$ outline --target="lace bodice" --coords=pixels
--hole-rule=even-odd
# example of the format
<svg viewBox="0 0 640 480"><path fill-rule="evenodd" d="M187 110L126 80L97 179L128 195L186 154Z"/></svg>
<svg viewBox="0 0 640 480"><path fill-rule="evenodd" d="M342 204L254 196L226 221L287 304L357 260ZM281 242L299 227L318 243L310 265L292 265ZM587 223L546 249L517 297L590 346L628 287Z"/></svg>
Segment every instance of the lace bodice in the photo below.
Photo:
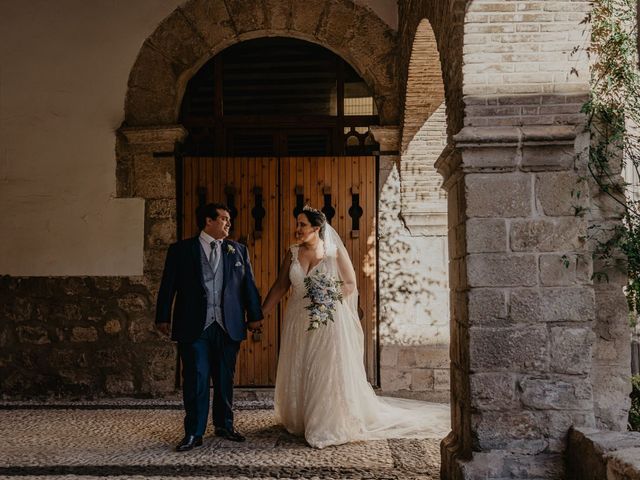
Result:
<svg viewBox="0 0 640 480"><path fill-rule="evenodd" d="M315 271L320 270L322 271L326 269L325 260L324 258L316 265L310 269L308 273L305 272L299 261L299 245L293 245L290 247L291 263L289 273L289 278L291 283L292 293L293 297L303 297L305 292L304 280L306 276L313 274Z"/></svg>

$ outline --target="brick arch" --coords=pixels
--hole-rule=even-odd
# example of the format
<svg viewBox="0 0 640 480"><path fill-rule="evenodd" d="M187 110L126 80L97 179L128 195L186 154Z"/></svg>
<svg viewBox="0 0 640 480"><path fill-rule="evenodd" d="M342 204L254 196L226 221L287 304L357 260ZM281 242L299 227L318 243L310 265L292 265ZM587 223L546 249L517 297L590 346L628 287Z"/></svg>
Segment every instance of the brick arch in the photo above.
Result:
<svg viewBox="0 0 640 480"><path fill-rule="evenodd" d="M351 64L368 84L377 102L382 124L398 124L399 109L393 58L396 51L396 33L370 10L351 1L329 0L318 2L307 2L303 0L258 0L249 2L236 0L190 0L167 17L144 43L130 74L125 104L125 122L130 126L168 125L176 123L181 101L189 78L208 60L224 49L241 41L268 36L292 37L318 44L332 51Z"/></svg>
<svg viewBox="0 0 640 480"><path fill-rule="evenodd" d="M416 28L406 70L406 83L402 123L399 171L401 183L401 214L406 226L413 233L433 235L444 235L446 231L446 202L444 192L439 188L443 180L436 171L434 165L447 146L447 120L445 112L445 91L436 36L428 19L423 18Z"/></svg>
<svg viewBox="0 0 640 480"><path fill-rule="evenodd" d="M422 129L429 118L437 111L444 101L444 86L436 37L429 22L425 17L419 24L415 33L407 72L406 89L402 122L402 140L401 151L404 152L408 150L412 141Z"/></svg>

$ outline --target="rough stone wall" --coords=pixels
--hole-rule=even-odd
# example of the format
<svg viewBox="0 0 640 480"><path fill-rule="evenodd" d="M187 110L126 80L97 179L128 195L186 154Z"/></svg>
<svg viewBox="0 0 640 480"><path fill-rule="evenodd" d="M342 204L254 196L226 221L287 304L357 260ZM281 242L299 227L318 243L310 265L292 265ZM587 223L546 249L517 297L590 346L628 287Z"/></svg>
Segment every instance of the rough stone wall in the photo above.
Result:
<svg viewBox="0 0 640 480"><path fill-rule="evenodd" d="M112 277L19 278L4 276L0 280L0 393L13 398L30 398L54 395L74 396L135 395L156 395L174 390L176 357L175 347L156 332L153 321L155 297L142 278L133 279Z"/></svg>

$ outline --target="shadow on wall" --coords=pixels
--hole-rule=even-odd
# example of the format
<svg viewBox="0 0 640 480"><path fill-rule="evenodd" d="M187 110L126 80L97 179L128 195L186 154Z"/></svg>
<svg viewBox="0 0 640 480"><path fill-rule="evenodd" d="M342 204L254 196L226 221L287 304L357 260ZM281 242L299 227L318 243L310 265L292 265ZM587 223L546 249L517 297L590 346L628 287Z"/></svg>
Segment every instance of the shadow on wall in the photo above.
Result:
<svg viewBox="0 0 640 480"><path fill-rule="evenodd" d="M379 231L380 339L383 345L420 345L449 344L448 317L449 313L448 296L446 236L415 237L410 235L400 218L401 199L399 173L394 165L381 192L380 200Z"/></svg>

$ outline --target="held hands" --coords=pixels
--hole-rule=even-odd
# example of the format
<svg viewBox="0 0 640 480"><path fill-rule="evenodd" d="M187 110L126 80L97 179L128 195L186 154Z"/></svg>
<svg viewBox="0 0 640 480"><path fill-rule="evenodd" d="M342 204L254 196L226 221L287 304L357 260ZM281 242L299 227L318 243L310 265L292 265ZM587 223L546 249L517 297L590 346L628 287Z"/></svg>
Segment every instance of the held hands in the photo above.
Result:
<svg viewBox="0 0 640 480"><path fill-rule="evenodd" d="M261 331L262 327L262 321L256 321L254 322L249 322L248 325L248 329L253 332L256 331Z"/></svg>

